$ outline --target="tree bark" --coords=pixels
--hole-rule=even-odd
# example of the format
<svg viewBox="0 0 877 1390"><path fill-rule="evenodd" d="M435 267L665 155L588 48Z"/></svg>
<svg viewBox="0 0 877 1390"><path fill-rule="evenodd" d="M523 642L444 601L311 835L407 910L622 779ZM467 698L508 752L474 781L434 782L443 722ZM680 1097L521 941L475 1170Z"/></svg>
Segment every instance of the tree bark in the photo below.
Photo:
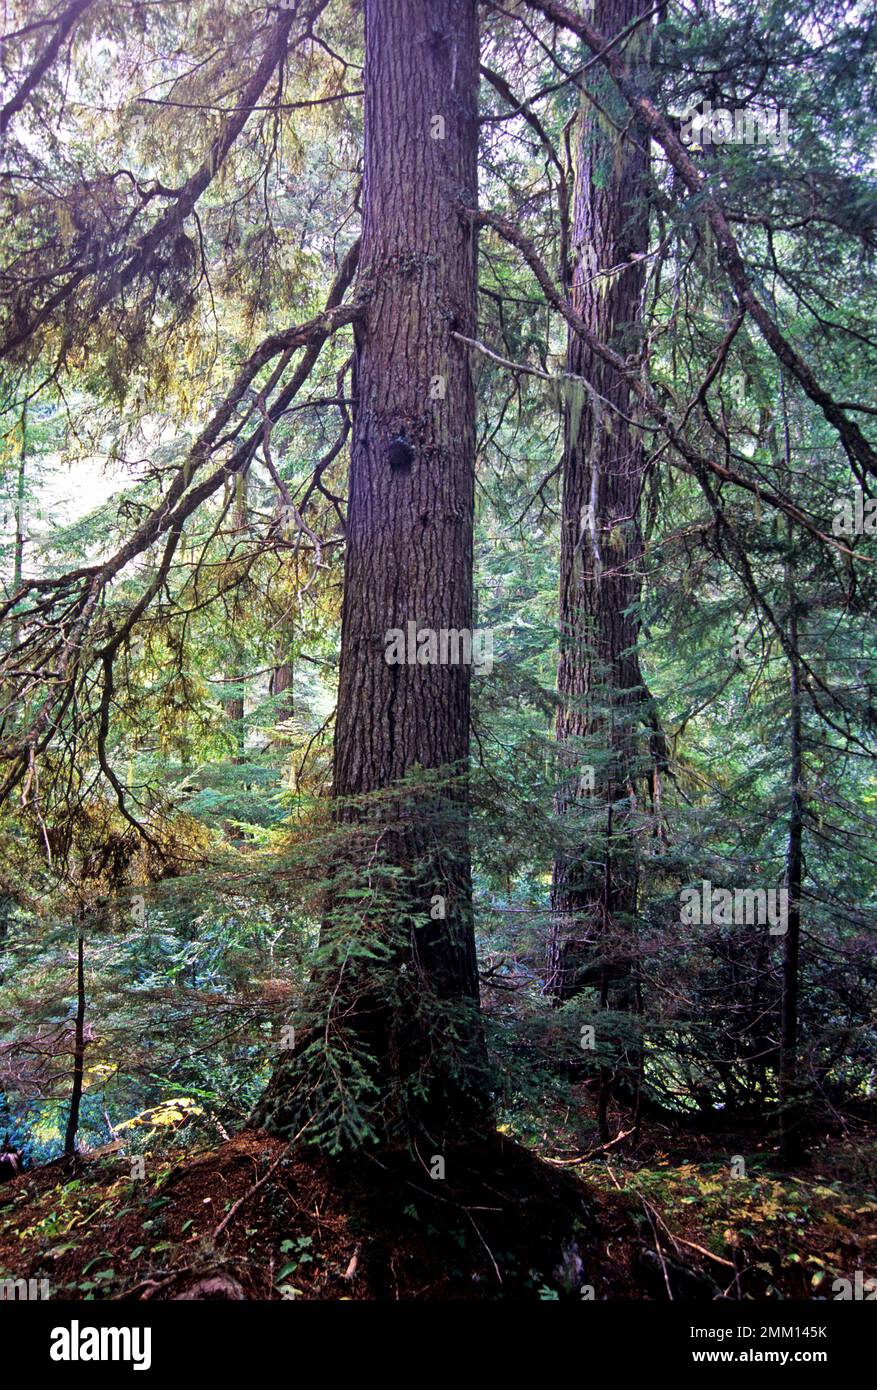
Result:
<svg viewBox="0 0 877 1390"><path fill-rule="evenodd" d="M784 945L779 1093L780 1111L780 1161L793 1167L804 1159L804 1150L802 1141L798 1067L798 1016L801 898L803 857L804 804L803 799L802 714L800 666L798 658L798 613L792 558L787 563L787 588L789 604L789 643L793 654L790 663L790 756L789 779L790 796L785 884L788 893L787 924Z"/></svg>
<svg viewBox="0 0 877 1390"><path fill-rule="evenodd" d="M281 658L272 670L269 685L269 693L276 702L273 712L273 724L279 725L290 719L294 712L294 666L291 660Z"/></svg>
<svg viewBox="0 0 877 1390"><path fill-rule="evenodd" d="M366 1059L375 1097L368 1122L379 1139L446 1134L484 1109L465 785L469 751L470 667L463 664L388 664L386 634L394 629L471 630L475 428L474 388L466 351L451 334L474 335L476 312L475 230L459 209L476 206L478 36L476 0L367 0L363 217L359 288L368 297L362 322L356 327L355 386L333 787L339 824L351 827L346 869L358 859L363 883L380 885L373 906L362 910L364 932L353 944L351 920L331 898L320 941L325 964L314 984L331 1006L323 1034L327 1042ZM414 769L443 769L453 780L424 793L402 787ZM284 1118L284 1106L271 1103L258 1112L270 1124ZM398 793L364 805L362 798L391 788ZM435 898L442 899L444 917L434 913ZM365 954L373 943L379 963Z"/></svg>
<svg viewBox="0 0 877 1390"><path fill-rule="evenodd" d="M13 579L12 592L17 593L21 586L23 575L24 551L26 539L26 519L25 515L26 501L27 429L27 404L22 407L20 424L21 432L21 442L16 486L15 531L13 562ZM10 628L9 647L14 649L18 641L19 624L13 619Z"/></svg>
<svg viewBox="0 0 877 1390"><path fill-rule="evenodd" d="M572 331L568 333L567 370L589 382L595 395L584 389L566 403L561 550L558 742L564 763L576 770L566 776L555 802L560 815L587 813L599 844L557 856L554 872L546 991L560 1003L587 983L595 983L606 1008L612 979L629 974L629 937L636 915L637 882L633 811L637 724L649 715L637 654L642 544L638 517L646 459L639 432L627 422L635 405L627 384ZM579 125L572 225L574 258L571 303L595 334L626 357L640 347L642 299L648 243L648 140L629 122L607 78L592 74L588 87L602 107L618 119L624 133L609 131L585 96ZM644 11L642 0L607 0L601 15L606 34L616 35ZM619 266L626 267L608 277L605 272Z"/></svg>
<svg viewBox="0 0 877 1390"><path fill-rule="evenodd" d="M76 1154L76 1137L79 1125L80 1108L84 1082L85 1038L85 1016L86 1002L84 972L84 933L80 929L77 946L77 1009L75 1018L73 1083L65 1139L65 1156L71 1160Z"/></svg>
<svg viewBox="0 0 877 1390"><path fill-rule="evenodd" d="M246 760L246 713L245 709L246 671L246 659L244 645L237 635L237 622L243 623L243 606L239 589L233 594L232 603L233 623L230 648L231 676L235 693L223 698L222 703L233 734L235 749L231 762L242 765ZM234 499L232 536L244 538L248 526L247 475L242 473L236 481L237 491Z"/></svg>
<svg viewBox="0 0 877 1390"><path fill-rule="evenodd" d="M295 624L289 611L283 613L278 625L278 634L274 651L275 663L269 676L269 694L272 700L271 722L276 736L272 736L269 746L282 751L288 742L290 730L289 724L295 712L294 682L295 672Z"/></svg>

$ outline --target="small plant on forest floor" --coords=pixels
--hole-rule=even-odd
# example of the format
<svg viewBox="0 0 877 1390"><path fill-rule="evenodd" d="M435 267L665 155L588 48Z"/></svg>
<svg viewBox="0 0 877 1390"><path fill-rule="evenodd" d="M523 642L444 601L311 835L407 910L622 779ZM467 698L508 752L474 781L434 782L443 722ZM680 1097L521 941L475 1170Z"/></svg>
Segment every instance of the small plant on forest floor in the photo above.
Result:
<svg viewBox="0 0 877 1390"><path fill-rule="evenodd" d="M278 1273L277 1280L281 1281L291 1274L298 1271L301 1267L314 1261L314 1256L310 1251L313 1241L311 1237L305 1236L300 1236L294 1239L287 1239L282 1242L280 1248L281 1253L289 1257Z"/></svg>

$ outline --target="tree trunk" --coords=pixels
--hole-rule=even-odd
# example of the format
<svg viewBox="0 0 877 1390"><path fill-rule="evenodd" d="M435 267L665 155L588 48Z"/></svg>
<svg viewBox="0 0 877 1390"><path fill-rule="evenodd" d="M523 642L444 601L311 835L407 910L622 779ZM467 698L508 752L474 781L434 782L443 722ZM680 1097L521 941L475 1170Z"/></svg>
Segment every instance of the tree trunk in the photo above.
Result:
<svg viewBox="0 0 877 1390"><path fill-rule="evenodd" d="M789 603L789 641L792 652L790 663L790 797L785 885L788 893L787 930L784 939L781 1044L779 1087L780 1115L780 1160L789 1167L800 1163L804 1156L802 1140L798 1068L798 1015L801 893L803 866L803 837L804 821L802 747L802 712L800 670L798 655L798 615L792 558L787 563L787 588ZM792 545L791 526L788 543Z"/></svg>
<svg viewBox="0 0 877 1390"><path fill-rule="evenodd" d="M237 637L235 631L237 621L244 623L244 608L241 596L242 591L239 587L232 596L232 611L234 620L231 639L230 664L234 693L222 699L222 703L233 734L235 749L231 762L242 765L246 760L246 727L245 710L246 658L243 644ZM248 525L247 492L247 478L245 474L236 479L237 491L234 502L232 536L244 538Z"/></svg>
<svg viewBox="0 0 877 1390"><path fill-rule="evenodd" d="M347 862L335 874L357 870L370 898L355 922L336 891L324 922L316 987L332 1006L322 1035L338 1056L360 1058L371 1089L368 1128L379 1139L437 1137L483 1113L483 1047L477 1013L478 987L472 912L465 787L469 748L470 668L464 664L388 664L386 634L394 629L471 630L475 427L474 390L466 351L451 334L474 335L476 311L476 234L460 209L477 203L477 0L367 0L363 220L359 283L368 296L364 320L356 331L354 424L352 441L333 788L339 823L350 828ZM417 768L450 770L454 780L422 794L401 784ZM395 787L398 794L366 806L349 800ZM269 1105L260 1112L269 1124L284 1118L283 1107Z"/></svg>
<svg viewBox="0 0 877 1390"><path fill-rule="evenodd" d="M17 477L13 574L13 593L20 587L23 574L23 560L25 541L25 515L27 440L27 405L22 408L21 421L21 444Z"/></svg>
<svg viewBox="0 0 877 1390"><path fill-rule="evenodd" d="M293 686L294 682L294 666L290 660L281 659L273 669L270 677L269 692L272 698L277 702L273 711L273 724L279 725L290 719L294 712Z"/></svg>
<svg viewBox="0 0 877 1390"><path fill-rule="evenodd" d="M638 519L645 459L640 433L621 416L632 416L632 396L626 385L570 331L566 369L589 382L596 394L577 388L566 408L562 508L558 741L567 773L556 802L559 813L586 817L590 842L558 856L554 871L547 991L560 1003L587 983L596 983L605 1008L612 980L629 975L637 890L634 789L637 724L649 714L637 654L642 545ZM626 118L608 80L594 73L587 84L602 108L618 119L625 135L607 129L585 97L579 126L572 224L574 254L571 293L573 305L599 337L625 355L638 351L641 334L641 307L648 242L648 141ZM608 0L601 11L603 32L613 36L644 11L642 0ZM609 278L601 272L629 265Z"/></svg>
<svg viewBox="0 0 877 1390"><path fill-rule="evenodd" d="M558 738L565 777L555 801L559 814L579 819L578 844L557 854L554 869L546 989L556 1003L563 1003L588 983L597 986L601 1011L618 1004L634 1010L639 996L634 971L637 893L635 776L638 725L647 712L637 653L642 544L638 517L646 457L639 432L628 423L634 398L625 383L572 332L568 333L567 370L591 385L572 388L565 420L561 550ZM598 337L626 357L639 350L648 230L648 140L630 120L608 77L601 71L591 73L582 99L572 219L572 303ZM603 1035L600 1048L615 1050L617 1063L601 1066L597 1117L601 1138L609 1139L608 1102L614 1073L625 1071L637 1096L642 1066L638 1050ZM606 36L618 33L644 11L643 0L605 0L601 23ZM610 129L588 98L588 92L621 129Z"/></svg>
<svg viewBox="0 0 877 1390"><path fill-rule="evenodd" d="M288 741L290 730L289 722L293 717L295 709L294 690L294 626L287 617L282 624L275 652L276 664L272 669L269 680L269 693L273 702L271 720L273 732L269 747L282 752Z"/></svg>
<svg viewBox="0 0 877 1390"><path fill-rule="evenodd" d="M78 1129L81 1100L83 1092L85 1049L85 1015L86 1003L84 973L84 933L80 930L78 935L77 954L77 1010L75 1019L73 1084L65 1138L65 1157L74 1158L76 1151L76 1137Z"/></svg>
<svg viewBox="0 0 877 1390"><path fill-rule="evenodd" d="M20 424L21 432L21 443L17 473L12 591L16 592L20 587L23 576L23 563L26 534L25 521L26 488L27 438L27 406L23 405ZM9 646L14 650L18 641L18 623L13 619L10 628Z"/></svg>

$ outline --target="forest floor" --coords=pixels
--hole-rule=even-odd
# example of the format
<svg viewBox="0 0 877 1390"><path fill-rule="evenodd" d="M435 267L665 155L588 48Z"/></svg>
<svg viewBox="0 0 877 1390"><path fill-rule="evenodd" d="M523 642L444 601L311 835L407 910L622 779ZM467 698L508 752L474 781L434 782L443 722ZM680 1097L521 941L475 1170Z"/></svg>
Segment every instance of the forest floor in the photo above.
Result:
<svg viewBox="0 0 877 1390"><path fill-rule="evenodd" d="M779 1174L755 1138L748 1152L736 1136L692 1134L664 1124L645 1124L634 1149L626 1142L578 1167L544 1161L502 1134L448 1155L445 1181L431 1180L428 1166L381 1157L352 1168L288 1147L276 1137L248 1129L215 1149L147 1161L146 1179L130 1180L130 1160L117 1153L81 1157L72 1175L59 1162L30 1170L0 1188L0 1277L48 1278L51 1298L80 1300L204 1298L289 1299L598 1299L832 1298L832 1279L877 1276L877 1199L874 1195L874 1131L866 1116L813 1139L810 1161L797 1173ZM746 1176L731 1177L728 1153L744 1156Z"/></svg>

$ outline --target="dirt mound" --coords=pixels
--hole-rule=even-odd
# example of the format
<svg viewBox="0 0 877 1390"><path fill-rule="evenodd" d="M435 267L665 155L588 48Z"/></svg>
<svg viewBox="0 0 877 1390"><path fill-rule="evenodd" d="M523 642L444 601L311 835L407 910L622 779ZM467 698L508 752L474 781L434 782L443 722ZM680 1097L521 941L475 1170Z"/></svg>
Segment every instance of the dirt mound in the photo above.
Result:
<svg viewBox="0 0 877 1390"><path fill-rule="evenodd" d="M25 1173L4 1187L0 1207L0 1266L5 1275L49 1278L52 1297L139 1299L464 1299L588 1297L636 1297L638 1280L630 1267L642 1245L626 1203L595 1196L576 1177L543 1163L501 1134L444 1154L444 1176L437 1165L399 1155L370 1157L352 1167L305 1151L289 1152L283 1141L260 1131L245 1131L223 1145L132 1182L118 1156L84 1157L72 1175L56 1164Z"/></svg>

